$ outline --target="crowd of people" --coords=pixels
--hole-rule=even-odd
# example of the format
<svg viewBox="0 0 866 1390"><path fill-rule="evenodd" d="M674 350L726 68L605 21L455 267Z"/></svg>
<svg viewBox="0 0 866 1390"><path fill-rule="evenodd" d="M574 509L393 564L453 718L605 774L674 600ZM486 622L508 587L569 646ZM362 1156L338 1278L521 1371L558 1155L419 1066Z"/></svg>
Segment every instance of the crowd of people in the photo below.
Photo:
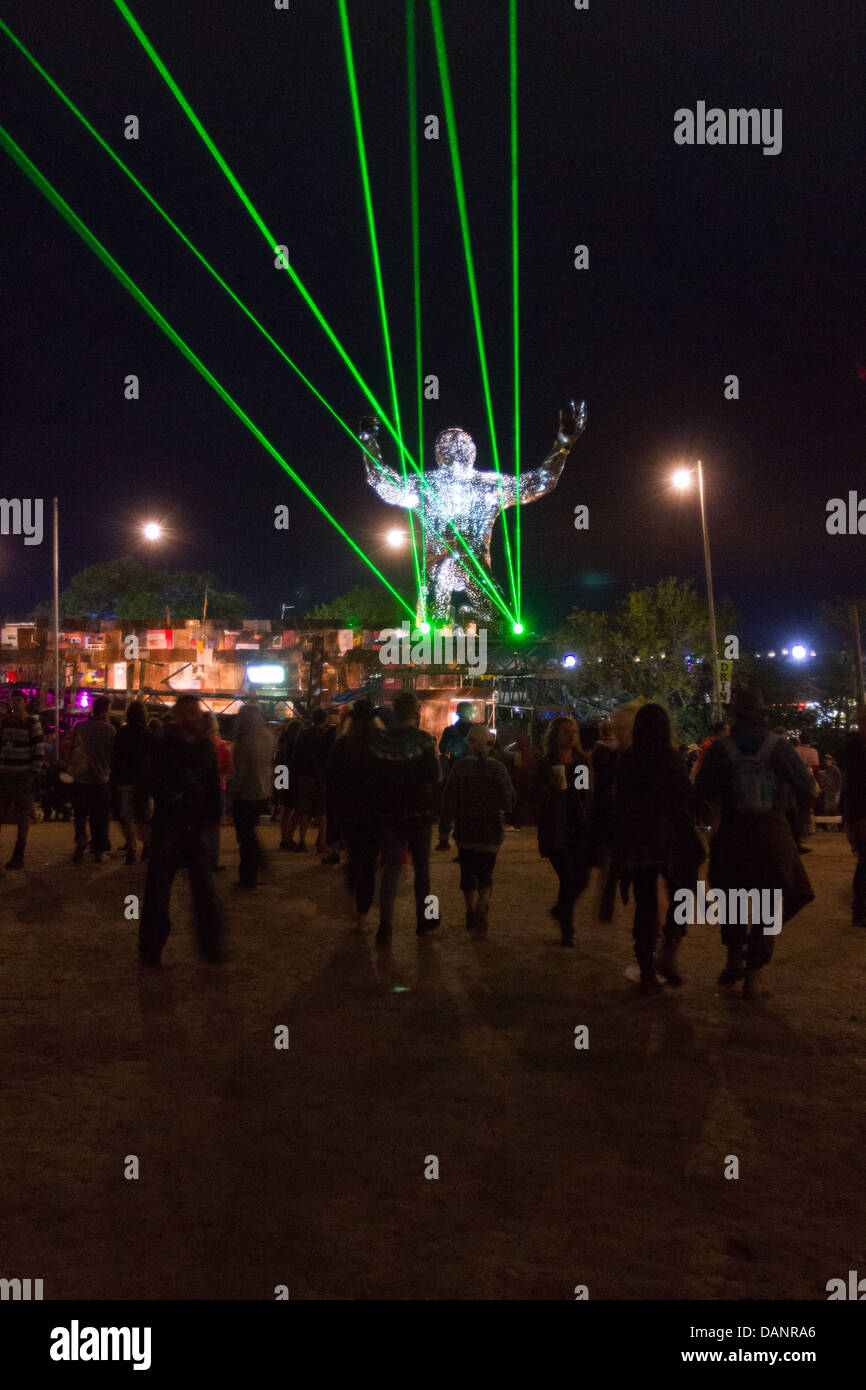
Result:
<svg viewBox="0 0 866 1390"><path fill-rule="evenodd" d="M0 823L14 822L17 835L7 870L22 869L36 796L46 816L73 821L73 862L109 856L111 815L122 827L124 862L148 861L138 944L143 966L158 967L169 935L171 888L180 868L188 873L199 948L204 960L217 964L225 954L224 912L213 876L220 871L220 827L231 814L239 850L238 891L254 891L268 862L256 830L263 814L280 822L280 852L318 854L326 867L342 863L356 931L366 930L379 883L378 949L391 946L400 874L411 859L416 933L426 937L442 926L438 895L431 891L430 852L449 853L455 840L467 931L480 941L488 935L496 860L508 827L537 826L538 851L554 870L559 891L551 911L564 947L574 948L574 909L597 871L597 917L611 922L617 895L633 905L633 941L642 994L682 985L679 951L688 926L676 903L704 877L711 890L778 893L784 923L815 897L803 863L813 816L840 817L856 859L851 920L866 927L866 707L843 742L838 765L828 753L822 760L806 732L795 746L784 728L767 729L768 711L757 690L736 693L731 724L715 723L702 745L677 745L668 712L658 703L621 705L585 752L578 723L565 714L548 721L541 750L522 738L503 750L490 727L472 721L472 705L463 703L437 743L421 726L421 704L412 691L400 691L388 709L361 699L341 709L314 708L309 724L287 718L276 739L255 702L241 708L230 742L221 736L218 720L193 694L180 695L166 718L149 717L142 702L131 702L119 727L106 696L95 697L89 713L64 736L48 735L20 692L0 714ZM718 983L753 998L760 973L771 959L775 937L757 912L722 920L721 941L726 955ZM668 903L660 924L660 888Z"/></svg>

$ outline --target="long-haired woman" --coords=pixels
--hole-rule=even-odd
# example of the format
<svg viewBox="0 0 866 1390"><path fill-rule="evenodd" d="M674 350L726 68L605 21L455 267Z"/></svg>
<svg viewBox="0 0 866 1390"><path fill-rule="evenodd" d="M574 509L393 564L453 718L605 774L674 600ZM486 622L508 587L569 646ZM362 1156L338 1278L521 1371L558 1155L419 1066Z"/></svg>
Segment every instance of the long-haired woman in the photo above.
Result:
<svg viewBox="0 0 866 1390"><path fill-rule="evenodd" d="M572 947L574 935L573 917L575 903L588 882L590 854L589 815L591 797L589 764L581 746L578 726L570 716L558 716L552 720L546 735L543 754L537 761L534 776L535 797L538 804L538 843L541 856L550 860L559 878L559 895L553 913L560 926L562 945Z"/></svg>
<svg viewBox="0 0 866 1390"><path fill-rule="evenodd" d="M666 885L669 901L658 966L671 985L681 984L675 957L686 927L674 921L674 894L679 887L690 887L693 893L704 848L697 834L694 819L694 792L685 767L675 746L670 718L661 704L649 703L640 708L635 717L630 748L621 755L615 781L615 859L618 876L632 884L635 901L633 934L635 955L640 969L640 993L653 994L661 990L653 958L658 930L658 883L660 876Z"/></svg>

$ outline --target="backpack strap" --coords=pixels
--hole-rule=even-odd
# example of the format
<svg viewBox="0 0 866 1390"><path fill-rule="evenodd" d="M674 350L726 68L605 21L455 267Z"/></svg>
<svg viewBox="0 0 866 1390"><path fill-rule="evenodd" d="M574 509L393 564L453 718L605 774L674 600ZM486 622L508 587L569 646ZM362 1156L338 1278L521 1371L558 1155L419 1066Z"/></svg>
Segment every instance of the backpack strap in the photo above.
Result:
<svg viewBox="0 0 866 1390"><path fill-rule="evenodd" d="M761 764L766 766L780 738L780 736L772 732L768 732L761 746L758 750L755 756Z"/></svg>
<svg viewBox="0 0 866 1390"><path fill-rule="evenodd" d="M763 766L767 764L779 740L780 736L769 731L756 753L752 754L743 754L730 735L722 741L723 745L734 763L745 757L755 757Z"/></svg>

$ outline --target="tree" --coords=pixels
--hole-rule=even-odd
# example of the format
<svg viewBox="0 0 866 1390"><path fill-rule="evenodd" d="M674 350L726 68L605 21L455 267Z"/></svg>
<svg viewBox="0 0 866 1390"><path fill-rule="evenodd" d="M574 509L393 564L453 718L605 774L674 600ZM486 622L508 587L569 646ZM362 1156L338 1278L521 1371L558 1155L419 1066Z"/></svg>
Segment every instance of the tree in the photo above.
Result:
<svg viewBox="0 0 866 1390"><path fill-rule="evenodd" d="M573 609L558 639L579 654L580 670L577 683L579 692L590 699L606 695L612 703L638 697L667 705L681 738L693 739L704 732L710 722L712 679L707 605L690 583L670 577L644 589L631 591L611 615ZM729 603L724 600L717 605L717 628L720 638L736 629L736 617Z"/></svg>
<svg viewBox="0 0 866 1390"><path fill-rule="evenodd" d="M221 588L215 575L209 572L157 570L133 557L128 556L89 566L77 573L60 595L60 614L66 620L86 617L90 619L157 624L163 622L168 607L173 622L201 618L206 587L208 618L229 622L240 621L249 611L249 603L239 595ZM51 603L42 603L36 611L39 616L51 616L53 609Z"/></svg>
<svg viewBox="0 0 866 1390"><path fill-rule="evenodd" d="M305 616L318 620L332 619L341 626L377 629L399 625L404 616L396 600L387 590L374 585L357 586L329 602L318 605Z"/></svg>

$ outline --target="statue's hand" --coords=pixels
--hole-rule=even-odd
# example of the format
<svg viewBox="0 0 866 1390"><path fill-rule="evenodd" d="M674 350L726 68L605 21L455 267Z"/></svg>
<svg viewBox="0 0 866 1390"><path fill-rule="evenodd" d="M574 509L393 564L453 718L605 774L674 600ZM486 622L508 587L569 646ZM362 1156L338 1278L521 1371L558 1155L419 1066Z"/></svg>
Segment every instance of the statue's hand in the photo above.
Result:
<svg viewBox="0 0 866 1390"><path fill-rule="evenodd" d="M368 435L374 438L378 437L379 425L379 420L377 416L373 415L361 417L360 424L360 433Z"/></svg>
<svg viewBox="0 0 866 1390"><path fill-rule="evenodd" d="M559 411L559 421L558 436L564 445L570 448L585 428L587 415L586 403L571 401Z"/></svg>

